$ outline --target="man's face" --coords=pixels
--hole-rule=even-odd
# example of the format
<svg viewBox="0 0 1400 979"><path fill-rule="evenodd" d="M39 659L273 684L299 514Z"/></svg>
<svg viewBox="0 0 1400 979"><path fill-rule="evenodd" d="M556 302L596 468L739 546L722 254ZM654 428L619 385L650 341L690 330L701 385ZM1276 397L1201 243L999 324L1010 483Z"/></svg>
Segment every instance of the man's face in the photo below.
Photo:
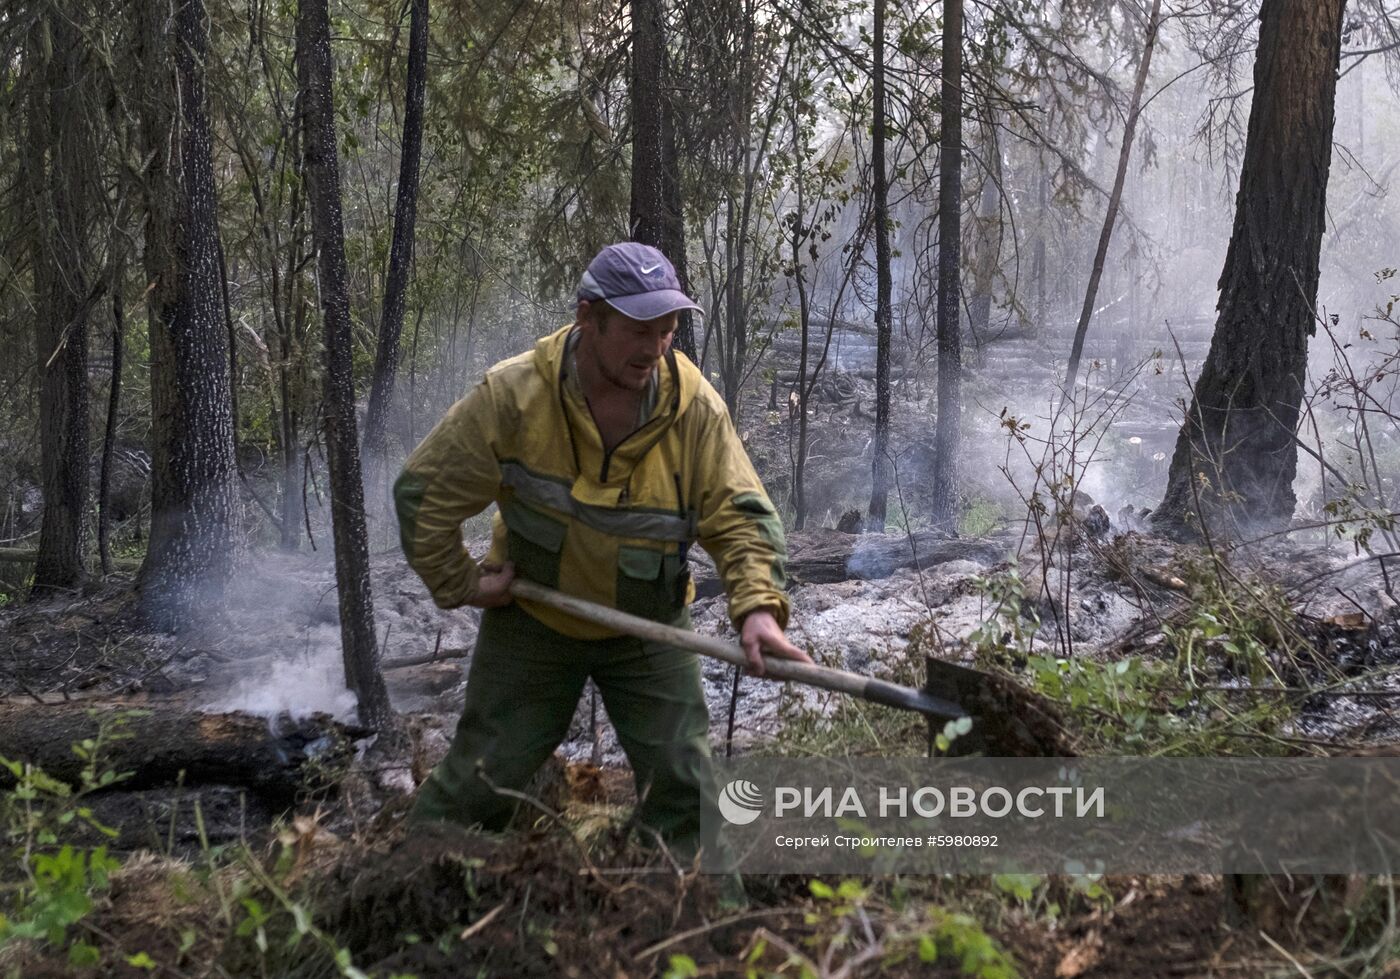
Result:
<svg viewBox="0 0 1400 979"><path fill-rule="evenodd" d="M674 312L651 320L640 321L609 308L604 321L596 308L587 311L580 307L580 351L592 357L599 372L605 380L617 387L632 391L644 390L659 362L670 348L677 325L678 314Z"/></svg>

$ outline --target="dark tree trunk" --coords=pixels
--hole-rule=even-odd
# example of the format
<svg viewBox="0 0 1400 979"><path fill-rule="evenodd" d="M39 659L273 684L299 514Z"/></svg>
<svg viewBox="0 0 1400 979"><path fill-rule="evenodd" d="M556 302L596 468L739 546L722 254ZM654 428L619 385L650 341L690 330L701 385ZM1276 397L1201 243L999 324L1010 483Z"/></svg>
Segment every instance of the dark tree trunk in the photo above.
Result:
<svg viewBox="0 0 1400 979"><path fill-rule="evenodd" d="M891 409L890 361L892 338L892 303L891 254L888 209L888 173L886 163L886 96L885 73L885 0L876 0L874 8L874 78L873 134L871 160L874 193L873 212L875 234L877 294L875 321L877 336L876 375L876 416L873 443L872 475L873 479L867 526L870 531L882 532L885 528L890 469L888 456Z"/></svg>
<svg viewBox="0 0 1400 979"><path fill-rule="evenodd" d="M1161 21L1160 12L1161 0L1154 0L1147 23L1141 60L1138 69L1128 116L1126 120L1114 183L1109 200L1069 358L1065 386L1066 390L1072 392L1076 382L1084 344L1102 277L1109 247L1119 215L1130 158L1142 107L1143 92L1149 73Z"/></svg>
<svg viewBox="0 0 1400 979"><path fill-rule="evenodd" d="M806 467L810 450L808 406L810 399L810 387L807 382L810 362L810 304L805 283L801 281L802 271L798 269L798 280L801 346L797 379L793 391L797 399L796 403L798 436L796 458L794 468L794 530L805 528L808 509L806 491Z"/></svg>
<svg viewBox="0 0 1400 979"><path fill-rule="evenodd" d="M31 596L39 597L76 586L84 576L87 508L90 496L88 473L89 438L87 358L90 268L89 205L93 197L90 169L94 157L82 104L87 67L77 31L67 17L48 15L34 27L48 34L50 51L35 50L30 111L31 195L34 209L35 347L39 385L39 433L44 506Z"/></svg>
<svg viewBox="0 0 1400 979"><path fill-rule="evenodd" d="M387 449L386 429L400 357L400 343L410 271L412 267L424 115L428 34L428 0L411 0L410 30L404 129L387 281L376 355L365 424L364 447L372 469L384 463Z"/></svg>
<svg viewBox="0 0 1400 979"><path fill-rule="evenodd" d="M278 379L279 387L279 434L281 454L281 532L279 544L285 550L294 551L299 548L300 528L305 516L301 491L301 481L303 466L299 441L300 417L294 402L291 379L291 362L293 355L293 338L290 332L284 332L280 338ZM304 316L299 295L294 291L296 308L288 312L290 322L286 324L288 331L295 325L299 337Z"/></svg>
<svg viewBox="0 0 1400 979"><path fill-rule="evenodd" d="M789 407L796 410L797 444L793 467L793 530L803 530L807 514L805 474L809 439L807 409L810 391L807 382L810 348L810 306L802 248L811 231L806 225L805 177L800 173L795 176L796 192L796 206L792 229L792 272L799 300L800 349L796 381L792 392L797 402ZM791 109L794 146L799 146L800 134L799 112L795 97ZM814 272L816 251L813 243L812 250ZM775 372L774 381L776 385L778 378Z"/></svg>
<svg viewBox="0 0 1400 979"><path fill-rule="evenodd" d="M325 358L323 424L328 456L334 550L346 684L358 696L360 720L368 727L382 731L391 720L391 710L379 663L370 590L369 558L356 424L352 363L352 338L333 99L333 68L327 0L299 0L297 24L297 67L302 99L306 180L313 239L318 258Z"/></svg>
<svg viewBox="0 0 1400 979"><path fill-rule="evenodd" d="M109 540L110 532L110 498L111 472L121 399L121 381L124 362L124 317L122 280L125 272L124 262L113 271L112 301L111 373L98 488L98 544L102 573L107 576L113 571Z"/></svg>
<svg viewBox="0 0 1400 979"><path fill-rule="evenodd" d="M956 529L958 515L957 460L961 420L961 355L960 312L962 67L963 0L945 0L942 50L940 187L937 325L938 367L937 413L932 481L932 505L934 525L949 532Z"/></svg>
<svg viewBox="0 0 1400 979"><path fill-rule="evenodd" d="M632 136L630 213L630 231L634 240L660 247L666 235L668 219L664 187L664 158L662 132L665 107L661 92L666 57L662 0L631 0L631 90Z"/></svg>
<svg viewBox="0 0 1400 979"><path fill-rule="evenodd" d="M1165 526L1195 525L1227 514L1249 523L1288 521L1294 512L1295 436L1305 379L1308 337L1312 336L1331 153L1342 22L1347 0L1264 0L1254 76L1254 95L1237 198L1234 228L1221 279L1216 330L1179 435L1158 520Z"/></svg>
<svg viewBox="0 0 1400 979"><path fill-rule="evenodd" d="M230 393L228 338L220 307L221 295L211 137L204 90L204 61L207 45L203 0L182 0L172 21L160 5L139 4L144 69L150 88L143 105L144 152L151 158L146 185L148 216L145 257L148 280L155 284L149 301L152 393L152 518L148 552L138 577L142 615L156 628L179 629L218 606L232 567L234 518L234 453Z"/></svg>
<svg viewBox="0 0 1400 979"><path fill-rule="evenodd" d="M302 294L302 277L300 273L304 235L304 205L299 183L293 183L290 194L293 231L286 270L286 298L279 337L279 430L282 459L281 488L281 548L294 551L299 547L300 529L305 517L302 489L303 463L302 450L299 442L301 418L297 397L293 392L293 360L297 352L297 345L305 335L306 301ZM294 131L294 159L300 154L300 131Z"/></svg>
<svg viewBox="0 0 1400 979"><path fill-rule="evenodd" d="M748 329L745 302L747 236L741 230L746 224L749 196L747 191L737 207L732 195L726 203L726 257L728 269L725 309L725 326L721 356L721 369L724 398L731 417L737 424L741 405L741 387L747 355ZM747 150L747 133L741 136L744 149L735 151L733 169L744 174L749 173L749 158Z"/></svg>
<svg viewBox="0 0 1400 979"><path fill-rule="evenodd" d="M679 167L679 154L670 91L666 90L663 100L662 131L663 164L662 169L666 211L668 218L665 234L659 247L671 259L683 291L690 295L691 285L689 279L684 216ZM697 351L694 333L694 313L690 310L682 310L679 314L674 346L692 360L696 359Z"/></svg>
<svg viewBox="0 0 1400 979"><path fill-rule="evenodd" d="M632 67L631 86L633 137L631 171L630 225L632 239L659 248L674 264L683 290L689 291L676 133L670 93L666 86L669 77L663 0L632 0ZM695 359L692 313L683 311L676 332L675 347Z"/></svg>

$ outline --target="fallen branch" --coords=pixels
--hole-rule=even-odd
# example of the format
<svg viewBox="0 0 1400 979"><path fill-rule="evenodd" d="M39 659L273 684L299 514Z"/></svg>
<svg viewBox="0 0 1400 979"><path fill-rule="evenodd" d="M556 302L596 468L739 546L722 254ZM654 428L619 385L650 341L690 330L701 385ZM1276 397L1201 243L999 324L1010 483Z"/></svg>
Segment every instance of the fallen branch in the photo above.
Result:
<svg viewBox="0 0 1400 979"><path fill-rule="evenodd" d="M789 535L789 556L785 569L792 580L803 583L833 583L851 580L874 580L888 578L901 569L928 569L953 561L970 561L985 565L996 564L1006 557L1010 547L995 541L953 537L937 531L921 531L910 534L874 534L854 535L832 530L821 530Z"/></svg>

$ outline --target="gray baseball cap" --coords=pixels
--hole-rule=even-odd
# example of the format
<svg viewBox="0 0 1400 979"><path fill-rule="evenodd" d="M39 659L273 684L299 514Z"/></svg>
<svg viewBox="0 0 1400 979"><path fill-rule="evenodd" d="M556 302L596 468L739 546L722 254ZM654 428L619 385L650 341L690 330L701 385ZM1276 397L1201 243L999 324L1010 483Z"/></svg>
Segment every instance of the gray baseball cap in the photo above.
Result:
<svg viewBox="0 0 1400 979"><path fill-rule="evenodd" d="M590 263L578 286L577 297L579 301L605 301L626 316L639 320L648 320L681 310L689 309L703 313L702 309L682 291L674 266L659 250L651 246L635 242L621 242L604 247Z"/></svg>

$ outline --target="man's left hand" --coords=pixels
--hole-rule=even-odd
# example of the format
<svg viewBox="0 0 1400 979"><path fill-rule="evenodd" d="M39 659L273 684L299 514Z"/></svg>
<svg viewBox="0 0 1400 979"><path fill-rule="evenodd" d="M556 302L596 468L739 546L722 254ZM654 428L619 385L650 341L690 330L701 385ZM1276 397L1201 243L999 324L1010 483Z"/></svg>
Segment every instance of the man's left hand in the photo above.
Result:
<svg viewBox="0 0 1400 979"><path fill-rule="evenodd" d="M740 643L748 659L750 672L758 676L764 675L763 652L778 658L813 663L807 653L787 640L783 630L770 612L759 610L748 614L742 623Z"/></svg>

